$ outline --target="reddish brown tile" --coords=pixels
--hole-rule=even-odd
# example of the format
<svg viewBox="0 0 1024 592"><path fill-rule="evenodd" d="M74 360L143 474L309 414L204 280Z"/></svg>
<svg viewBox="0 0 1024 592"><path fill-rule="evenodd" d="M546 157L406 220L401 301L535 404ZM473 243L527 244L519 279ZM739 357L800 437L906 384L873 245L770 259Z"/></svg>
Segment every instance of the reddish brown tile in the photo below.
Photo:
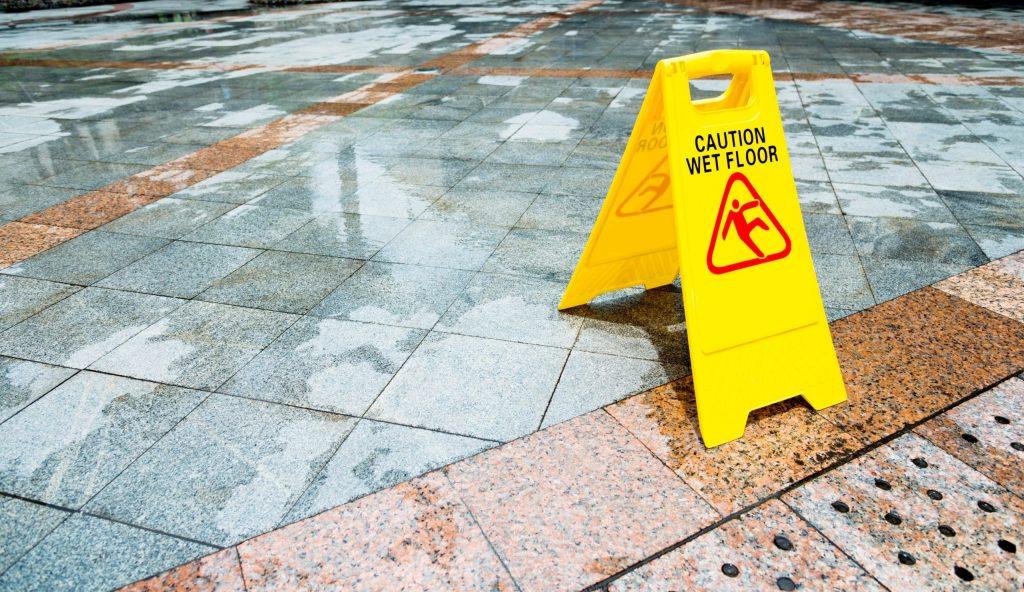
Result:
<svg viewBox="0 0 1024 592"><path fill-rule="evenodd" d="M609 592L666 592L683 590L736 591L786 589L785 578L803 590L884 590L877 582L781 502L772 500L738 518L734 519L615 581L609 588Z"/></svg>
<svg viewBox="0 0 1024 592"><path fill-rule="evenodd" d="M878 440L1024 368L1024 325L936 289L925 288L832 323L832 330L849 397L846 402L820 412L849 434L867 443Z"/></svg>
<svg viewBox="0 0 1024 592"><path fill-rule="evenodd" d="M229 548L196 560L166 572L124 587L120 592L245 592L245 587L241 573L236 548Z"/></svg>
<svg viewBox="0 0 1024 592"><path fill-rule="evenodd" d="M1024 583L1024 555L1004 549L1008 545L1021 546L1021 526L1024 522L1024 502L978 472L916 435L907 434L787 494L782 499L890 590L964 590L967 586L979 590L1020 590Z"/></svg>
<svg viewBox="0 0 1024 592"><path fill-rule="evenodd" d="M511 591L515 586L443 474L435 472L261 536L239 545L243 573L250 592L288 590L468 590Z"/></svg>
<svg viewBox="0 0 1024 592"><path fill-rule="evenodd" d="M938 289L1021 322L1024 322L1024 252L999 260L995 261L952 277L934 285Z"/></svg>
<svg viewBox="0 0 1024 592"><path fill-rule="evenodd" d="M7 267L77 236L84 231L79 229L18 222L10 222L0 226L0 269Z"/></svg>
<svg viewBox="0 0 1024 592"><path fill-rule="evenodd" d="M810 474L838 461L841 457L859 448L859 443L799 400L789 401L753 412L749 418L743 438L712 449L706 449L699 435L692 379L688 377L632 397L607 408L611 414L718 510L724 514L729 514L772 494Z"/></svg>
<svg viewBox="0 0 1024 592"><path fill-rule="evenodd" d="M962 404L918 427L916 431L961 460L1013 492L1024 497L1024 381L1012 378L989 391Z"/></svg>
<svg viewBox="0 0 1024 592"><path fill-rule="evenodd" d="M471 511L523 590L555 590L576 589L590 585L689 535L718 518L717 514L676 476L603 410L576 418L456 464L446 470Z"/></svg>
<svg viewBox="0 0 1024 592"><path fill-rule="evenodd" d="M56 204L42 211L23 218L22 222L33 224L43 224L88 230L101 226L155 200L158 196L118 192L102 189L82 194L61 203Z"/></svg>

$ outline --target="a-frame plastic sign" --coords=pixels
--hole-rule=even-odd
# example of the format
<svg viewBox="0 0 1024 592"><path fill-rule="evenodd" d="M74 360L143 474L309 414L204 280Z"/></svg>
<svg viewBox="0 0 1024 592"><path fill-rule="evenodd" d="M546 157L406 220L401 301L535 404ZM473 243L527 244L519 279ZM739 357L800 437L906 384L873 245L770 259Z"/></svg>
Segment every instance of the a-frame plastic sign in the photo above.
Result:
<svg viewBox="0 0 1024 592"><path fill-rule="evenodd" d="M588 242L559 305L559 310L585 304L601 293L641 284L648 289L671 283L680 273L700 430L706 446L715 446L742 436L749 411L800 395L816 410L844 401L847 396L818 287L792 175L767 52L722 49L659 62L616 174ZM711 99L691 101L690 80L713 75L733 76L724 94Z"/></svg>

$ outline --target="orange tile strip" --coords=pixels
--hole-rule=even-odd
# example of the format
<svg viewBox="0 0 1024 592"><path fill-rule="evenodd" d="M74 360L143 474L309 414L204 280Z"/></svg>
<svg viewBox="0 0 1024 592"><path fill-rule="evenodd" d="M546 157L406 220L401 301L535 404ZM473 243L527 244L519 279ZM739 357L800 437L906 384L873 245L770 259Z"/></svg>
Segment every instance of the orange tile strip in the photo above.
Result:
<svg viewBox="0 0 1024 592"><path fill-rule="evenodd" d="M676 4L705 9L710 11L790 21L860 31L956 46L984 49L994 49L1024 55L1024 25L1006 20L986 19L913 10L905 8L888 8L876 5L862 5L838 1L800 0L764 0L753 2L726 0L669 0Z"/></svg>
<svg viewBox="0 0 1024 592"><path fill-rule="evenodd" d="M1024 369L1024 323L929 286L831 324L850 397L848 402L816 414L795 400L753 413L744 438L708 451L700 444L690 378L684 378L490 450L447 467L238 544L240 560L224 550L128 587L131 591L186 590L197 573L209 589L245 578L249 591L365 584L374 588L509 589L509 576L521 590L572 589L598 585L637 563L734 515L766 504L794 486L829 471L883 439L911 428L956 447L959 433L940 414L957 404L993 406L971 396ZM1021 472L1008 452L999 458L971 463L1012 487L1019 487ZM968 272L942 283L962 289L969 281L987 299L993 291L981 285L988 280ZM1019 274L1024 251L990 264ZM1011 381L998 388L1022 396L1024 381ZM486 552L478 530L465 521L471 514L495 552ZM950 417L966 423L972 418L956 409ZM988 298L991 308L1002 310L1005 304Z"/></svg>
<svg viewBox="0 0 1024 592"><path fill-rule="evenodd" d="M139 208L243 163L259 155L293 141L340 118L402 92L450 69L467 64L490 52L547 28L600 4L602 0L588 0L573 5L557 13L533 20L491 38L474 43L423 64L421 70L437 69L437 72L420 72L404 69L398 74L322 102L192 153L81 195L0 227L0 270L72 238L82 231L96 228ZM78 229L76 234L65 229Z"/></svg>

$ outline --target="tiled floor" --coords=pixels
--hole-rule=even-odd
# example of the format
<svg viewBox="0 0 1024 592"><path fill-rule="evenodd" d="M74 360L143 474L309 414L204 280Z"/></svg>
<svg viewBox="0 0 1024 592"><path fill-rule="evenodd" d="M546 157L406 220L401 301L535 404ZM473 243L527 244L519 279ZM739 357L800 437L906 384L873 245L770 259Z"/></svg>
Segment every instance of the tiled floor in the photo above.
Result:
<svg viewBox="0 0 1024 592"><path fill-rule="evenodd" d="M340 553L349 557L306 585L375 589L565 589L599 584L616 590L661 589L673 582L714 589L849 584L875 590L907 577L942 588L967 578L934 558L955 556L977 582L998 589L1023 570L1005 550L965 549L917 532L945 510L950 527L987 540L1020 515L1019 421L991 423L983 417L1020 418L1020 389L1012 382L921 424L947 407L1024 368L1024 239L1024 21L1019 11L818 2L635 1L551 2L391 0L321 4L257 12L241 1L151 2L0 15L0 77L0 516L0 589L102 589L115 587L242 542L164 579L169 584L213 580L238 589L241 561L248 588L280 589ZM810 242L851 397L849 404L818 415L795 403L757 413L744 440L706 452L694 433L686 331L678 286L614 294L561 314L555 307L595 218L658 59L729 46L769 50ZM911 450L949 464L941 483L953 501L982 490L1007 511L990 517L927 507L894 484L924 479L898 463ZM825 498L838 488L855 496L864 467L887 472L911 529L897 536L855 511L838 516ZM819 478L821 472L906 425L915 430ZM246 540L326 510L332 524L313 536L301 525ZM799 557L753 551L784 529ZM409 571L399 583L376 571L382 554ZM919 570L906 577L892 560L900 550L913 555ZM965 429L992 449L982 454L959 436ZM310 555L273 554L301 543Z"/></svg>

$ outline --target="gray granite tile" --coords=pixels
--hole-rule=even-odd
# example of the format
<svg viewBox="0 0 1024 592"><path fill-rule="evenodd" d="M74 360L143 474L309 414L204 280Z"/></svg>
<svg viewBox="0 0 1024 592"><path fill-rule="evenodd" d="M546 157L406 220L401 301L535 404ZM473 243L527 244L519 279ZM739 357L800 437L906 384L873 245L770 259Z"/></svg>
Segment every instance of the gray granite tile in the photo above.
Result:
<svg viewBox="0 0 1024 592"><path fill-rule="evenodd" d="M207 289L216 281L231 273L261 253L261 251L242 247L176 241L99 281L96 286L183 298L192 298Z"/></svg>
<svg viewBox="0 0 1024 592"><path fill-rule="evenodd" d="M688 364L665 364L655 361L579 351L573 351L570 355L551 400L541 427L546 427L613 403L635 393L664 384L688 373Z"/></svg>
<svg viewBox="0 0 1024 592"><path fill-rule="evenodd" d="M289 252L267 251L253 259L230 274L216 281L196 298L201 300L283 312L304 313L323 299L363 263L357 260Z"/></svg>
<svg viewBox="0 0 1024 592"><path fill-rule="evenodd" d="M134 335L181 305L183 301L164 297L93 288L86 288L0 334L0 353L75 368L84 368Z"/></svg>
<svg viewBox="0 0 1024 592"><path fill-rule="evenodd" d="M940 194L947 205L961 223L965 225L976 225L993 226L1011 229L1024 233L1024 195L1004 195L980 192L962 191L941 191Z"/></svg>
<svg viewBox="0 0 1024 592"><path fill-rule="evenodd" d="M402 263L459 269L476 270L481 267L507 232L506 228L478 224L429 220L417 220L408 226L375 256L374 260L387 262Z"/></svg>
<svg viewBox="0 0 1024 592"><path fill-rule="evenodd" d="M280 250L359 259L369 259L411 222L407 219L379 216L338 213L329 213L320 215L276 244L274 248Z"/></svg>
<svg viewBox="0 0 1024 592"><path fill-rule="evenodd" d="M537 194L498 190L485 190L474 188L454 188L442 196L423 212L419 219L428 220L439 220L462 223L472 223L509 227L515 224L535 199Z"/></svg>
<svg viewBox="0 0 1024 592"><path fill-rule="evenodd" d="M75 189L83 191L97 189L150 168L143 165L96 162L76 162L75 165L60 169L58 173L39 182L43 185Z"/></svg>
<svg viewBox="0 0 1024 592"><path fill-rule="evenodd" d="M824 306L854 310L861 310L875 304L875 299L859 257L855 255L814 254L813 260Z"/></svg>
<svg viewBox="0 0 1024 592"><path fill-rule="evenodd" d="M986 255L991 259L1000 258L1024 249L1024 230L989 226L968 225L964 227Z"/></svg>
<svg viewBox="0 0 1024 592"><path fill-rule="evenodd" d="M383 263L370 261L358 270L309 313L313 315L367 322L429 329L436 323L473 277L473 272L453 269Z"/></svg>
<svg viewBox="0 0 1024 592"><path fill-rule="evenodd" d="M96 231L90 231L0 271L5 274L18 275L80 285L91 285L168 243L167 239L140 237Z"/></svg>
<svg viewBox="0 0 1024 592"><path fill-rule="evenodd" d="M517 228L543 229L588 234L593 227L602 206L603 201L592 196L550 195L541 195L532 204L516 224Z"/></svg>
<svg viewBox="0 0 1024 592"><path fill-rule="evenodd" d="M52 205L66 201L79 193L78 190L34 185L12 184L0 185L0 219L15 220L42 210Z"/></svg>
<svg viewBox="0 0 1024 592"><path fill-rule="evenodd" d="M298 318L289 314L243 308L221 304L192 301L145 329L92 364L91 368L106 372L194 388L214 390L229 378Z"/></svg>
<svg viewBox="0 0 1024 592"><path fill-rule="evenodd" d="M459 183L458 187L463 188L473 187L486 190L505 191L515 191L531 193L539 192L555 183L562 176L564 168L549 166L536 166L492 163L485 162L473 170Z"/></svg>
<svg viewBox="0 0 1024 592"><path fill-rule="evenodd" d="M797 180L796 183L801 210L806 213L840 214L841 212L837 199L836 192L831 184L826 182Z"/></svg>
<svg viewBox="0 0 1024 592"><path fill-rule="evenodd" d="M1010 167L1005 164L997 164L981 162L947 161L932 160L934 161L918 161L917 164L929 183L938 191L956 191L967 192L971 191L1019 196L1024 192L1024 178Z"/></svg>
<svg viewBox="0 0 1024 592"><path fill-rule="evenodd" d="M264 207L249 205L241 205L190 233L185 236L186 240L201 242L259 248L269 248L314 218L312 214L298 210Z"/></svg>
<svg viewBox="0 0 1024 592"><path fill-rule="evenodd" d="M74 374L75 370L0 356L0 422L4 421L18 412Z"/></svg>
<svg viewBox="0 0 1024 592"><path fill-rule="evenodd" d="M397 181L388 176L382 176L366 183L360 182L353 192L343 200L341 210L350 213L411 219L420 215L446 191L447 185L436 185Z"/></svg>
<svg viewBox="0 0 1024 592"><path fill-rule="evenodd" d="M435 333L428 336L391 382L367 413L367 417L488 439L507 441L529 433L536 429L568 353L561 349L462 336Z"/></svg>
<svg viewBox="0 0 1024 592"><path fill-rule="evenodd" d="M864 185L837 183L834 187L844 214L851 216L906 218L922 221L951 222L957 221L937 193L929 188L899 187L890 187L878 185Z"/></svg>
<svg viewBox="0 0 1024 592"><path fill-rule="evenodd" d="M55 508L18 499L0 495L0 575L5 571L71 514Z"/></svg>
<svg viewBox="0 0 1024 592"><path fill-rule="evenodd" d="M529 276L561 281L568 280L581 254L588 235L579 233L553 230L523 229L512 229L483 266L483 271Z"/></svg>
<svg viewBox="0 0 1024 592"><path fill-rule="evenodd" d="M843 216L828 214L807 213L803 215L806 233L812 252L817 253L852 254L856 252L847 224Z"/></svg>
<svg viewBox="0 0 1024 592"><path fill-rule="evenodd" d="M912 261L892 259L882 259L871 257L862 257L865 272L877 301L881 303L922 287L927 286L971 268L973 265L965 263L947 263L927 261Z"/></svg>
<svg viewBox="0 0 1024 592"><path fill-rule="evenodd" d="M122 586L213 552L216 548L81 514L76 514L65 521L10 569L0 577L0 589L55 592L62 591L107 590Z"/></svg>
<svg viewBox="0 0 1024 592"><path fill-rule="evenodd" d="M71 378L0 426L0 487L3 491L65 507L79 508L203 400L205 393L84 371Z"/></svg>
<svg viewBox="0 0 1024 592"><path fill-rule="evenodd" d="M924 188L929 184L913 161L908 158L895 158L865 153L856 157L825 156L825 160L830 181L836 183L915 187Z"/></svg>
<svg viewBox="0 0 1024 592"><path fill-rule="evenodd" d="M684 318L681 294L674 291L633 289L601 296L579 311L586 317L574 349L584 351L660 361L666 364L686 364L688 359Z"/></svg>
<svg viewBox="0 0 1024 592"><path fill-rule="evenodd" d="M897 259L935 263L958 263L973 266L985 263L988 259L971 237L959 224L952 222L924 222L903 218L873 218L848 216L847 220L859 252L862 256L886 259Z"/></svg>
<svg viewBox="0 0 1024 592"><path fill-rule="evenodd" d="M480 273L475 277L466 290L451 307L437 325L436 330L481 337L567 348L572 347L583 320L581 316L559 312L557 306L565 287L562 283L539 279L487 273Z"/></svg>
<svg viewBox="0 0 1024 592"><path fill-rule="evenodd" d="M125 234L173 239L178 238L232 209L233 205L221 203L180 199L168 197L157 201L104 225L100 230Z"/></svg>
<svg viewBox="0 0 1024 592"><path fill-rule="evenodd" d="M494 442L363 419L349 435L330 461L291 510L283 522L293 522L376 491L390 487L479 452L492 446Z"/></svg>
<svg viewBox="0 0 1024 592"><path fill-rule="evenodd" d="M421 330L329 319L303 318L290 328L224 385L220 391L251 398L352 415L362 415L421 341L426 332Z"/></svg>
<svg viewBox="0 0 1024 592"><path fill-rule="evenodd" d="M288 180L291 177L256 173L243 172L235 170L230 170L218 174L173 195L176 198L240 204L245 203Z"/></svg>
<svg viewBox="0 0 1024 592"><path fill-rule="evenodd" d="M86 507L90 512L147 527L225 546L270 529L278 523L308 484L324 465L355 422L350 418L279 405L214 394L117 478Z"/></svg>
<svg viewBox="0 0 1024 592"><path fill-rule="evenodd" d="M0 276L0 332L8 328L55 303L78 291L80 287L23 277L11 276Z"/></svg>

